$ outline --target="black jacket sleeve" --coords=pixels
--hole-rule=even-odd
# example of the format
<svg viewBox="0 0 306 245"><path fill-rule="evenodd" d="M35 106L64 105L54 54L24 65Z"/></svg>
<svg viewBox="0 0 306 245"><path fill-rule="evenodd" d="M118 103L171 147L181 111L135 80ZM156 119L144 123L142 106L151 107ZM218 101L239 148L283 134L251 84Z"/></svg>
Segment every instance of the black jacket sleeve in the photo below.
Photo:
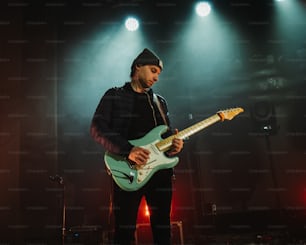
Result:
<svg viewBox="0 0 306 245"><path fill-rule="evenodd" d="M97 107L92 120L90 128L90 133L94 140L101 145L108 151L115 154L121 155L127 157L133 146L128 140L123 137L120 133L114 126L114 117L116 112L115 103L114 103L117 98L116 89L109 89L103 96L100 101Z"/></svg>

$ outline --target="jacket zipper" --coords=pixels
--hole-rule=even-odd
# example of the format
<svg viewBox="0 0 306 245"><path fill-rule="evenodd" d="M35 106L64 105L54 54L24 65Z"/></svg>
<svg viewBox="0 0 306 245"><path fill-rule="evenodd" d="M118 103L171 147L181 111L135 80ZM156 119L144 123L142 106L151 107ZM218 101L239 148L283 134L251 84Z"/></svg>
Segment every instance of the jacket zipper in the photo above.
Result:
<svg viewBox="0 0 306 245"><path fill-rule="evenodd" d="M146 91L145 93L147 96L148 101L150 106L152 110L153 119L154 119L155 126L157 126L157 122L156 115L152 102L148 93Z"/></svg>

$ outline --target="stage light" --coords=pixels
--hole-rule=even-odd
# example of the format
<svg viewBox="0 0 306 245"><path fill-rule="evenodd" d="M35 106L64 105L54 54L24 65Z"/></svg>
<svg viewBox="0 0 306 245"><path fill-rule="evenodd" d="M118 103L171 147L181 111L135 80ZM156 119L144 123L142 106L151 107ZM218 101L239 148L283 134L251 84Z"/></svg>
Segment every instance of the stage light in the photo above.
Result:
<svg viewBox="0 0 306 245"><path fill-rule="evenodd" d="M143 197L141 201L139 206L139 210L137 219L137 223L146 223L150 222L150 210L148 206L145 198Z"/></svg>
<svg viewBox="0 0 306 245"><path fill-rule="evenodd" d="M203 17L207 16L210 13L211 9L210 4L206 2L199 2L196 6L196 12L198 16Z"/></svg>
<svg viewBox="0 0 306 245"><path fill-rule="evenodd" d="M150 216L149 207L148 209L147 203L145 206L144 215L148 217Z"/></svg>
<svg viewBox="0 0 306 245"><path fill-rule="evenodd" d="M133 17L128 17L130 18L127 18L125 22L125 28L126 26L127 30L132 31L136 31L138 29L139 25L139 23L137 19Z"/></svg>

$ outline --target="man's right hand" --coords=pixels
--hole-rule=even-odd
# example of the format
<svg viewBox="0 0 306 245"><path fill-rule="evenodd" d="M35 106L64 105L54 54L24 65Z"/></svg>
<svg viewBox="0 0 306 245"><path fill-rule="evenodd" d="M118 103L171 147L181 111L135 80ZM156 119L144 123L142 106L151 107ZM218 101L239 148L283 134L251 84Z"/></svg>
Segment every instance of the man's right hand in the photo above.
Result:
<svg viewBox="0 0 306 245"><path fill-rule="evenodd" d="M133 147L128 156L128 159L138 165L142 165L146 164L149 158L150 151L146 149L140 147L134 146L136 147Z"/></svg>

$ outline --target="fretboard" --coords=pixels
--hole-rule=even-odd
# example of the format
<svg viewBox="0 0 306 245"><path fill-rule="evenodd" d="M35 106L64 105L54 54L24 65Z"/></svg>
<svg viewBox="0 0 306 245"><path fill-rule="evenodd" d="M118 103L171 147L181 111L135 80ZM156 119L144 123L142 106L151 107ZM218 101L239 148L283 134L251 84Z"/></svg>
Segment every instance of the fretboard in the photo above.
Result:
<svg viewBox="0 0 306 245"><path fill-rule="evenodd" d="M171 146L174 138L185 139L194 134L215 123L221 120L221 117L217 114L214 115L193 125L179 132L178 133L178 134L170 136L164 139L157 143L156 142L156 146L159 150L164 152L168 150Z"/></svg>

